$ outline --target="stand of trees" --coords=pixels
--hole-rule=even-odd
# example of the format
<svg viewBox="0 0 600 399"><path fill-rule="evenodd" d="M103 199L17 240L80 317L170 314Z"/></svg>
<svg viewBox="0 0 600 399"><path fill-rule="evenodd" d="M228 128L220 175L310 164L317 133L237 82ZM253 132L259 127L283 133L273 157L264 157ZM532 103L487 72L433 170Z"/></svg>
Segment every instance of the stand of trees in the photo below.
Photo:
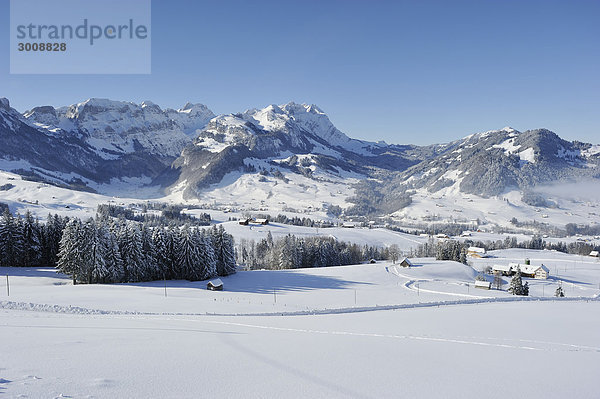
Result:
<svg viewBox="0 0 600 399"><path fill-rule="evenodd" d="M149 228L145 224L122 220L98 219L89 219L84 222L74 218L67 224L61 240L57 266L58 270L70 276L79 283L108 283L149 281L161 279L186 279L192 281L204 280L212 277L229 275L236 272L233 237L224 231L222 226L205 229L194 228L187 225L181 227L159 227Z"/></svg>
<svg viewBox="0 0 600 399"><path fill-rule="evenodd" d="M49 215L46 223L42 224L28 212L23 216L13 216L6 208L0 218L0 266L20 266L24 267L41 266L55 266L62 232L69 219L54 215Z"/></svg>
<svg viewBox="0 0 600 399"><path fill-rule="evenodd" d="M588 243L579 241L566 244L565 242L551 243L547 242L537 235L530 240L519 243L515 237L507 237L503 240L483 242L479 241L466 240L462 243L455 240L443 240L439 241L431 237L427 243L420 245L409 253L409 257L434 257L439 260L454 260L458 262L466 264L467 260L466 254L468 247L473 246L484 248L488 251L492 250L516 248L533 249L548 249L570 254L587 255L593 250L600 250L600 247L592 245Z"/></svg>
<svg viewBox="0 0 600 399"><path fill-rule="evenodd" d="M417 249L411 250L409 256L412 257L434 257L438 260L453 260L467 265L467 249L470 245L466 242L464 243L454 240L447 240L437 241L431 237L428 242L417 247Z"/></svg>
<svg viewBox="0 0 600 399"><path fill-rule="evenodd" d="M175 279L202 280L217 276L225 276L236 272L236 268L233 237L221 227L201 228L187 224L180 228L176 223L152 227L145 223L112 218L105 214L100 215L95 219L85 220L49 215L46 223L41 223L28 212L23 216L14 216L6 209L0 218L0 265L29 267L36 266L54 266L80 283L105 283L149 281L159 279Z"/></svg>
<svg viewBox="0 0 600 399"><path fill-rule="evenodd" d="M535 236L530 240L519 243L515 237L507 237L503 240L483 242L479 241L466 240L465 243L469 246L475 246L485 248L486 250L507 249L513 248L534 249L538 250L547 249L565 253L581 255L588 255L593 250L600 250L600 247L585 242L577 241L569 243L562 242L552 243L545 241L541 236Z"/></svg>
<svg viewBox="0 0 600 399"><path fill-rule="evenodd" d="M373 259L387 259L389 255L388 250L370 246L361 246L338 241L330 237L306 237L300 238L289 234L284 237L274 240L270 232L266 238L261 240L257 243L253 241L242 240L237 250L238 258L238 263L246 265L251 269L270 269L274 270L319 267L336 266L356 264Z"/></svg>
<svg viewBox="0 0 600 399"><path fill-rule="evenodd" d="M182 226L186 224L193 226L208 226L211 222L211 218L209 214L205 213L195 216L182 213L183 207L178 205L165 205L159 206L156 204L143 204L141 207L142 213L136 214L133 209L111 204L100 204L97 208L97 214L101 217L108 217L119 218L133 221L142 222L149 226L156 226L173 225ZM149 210L160 210L160 215L146 213Z"/></svg>

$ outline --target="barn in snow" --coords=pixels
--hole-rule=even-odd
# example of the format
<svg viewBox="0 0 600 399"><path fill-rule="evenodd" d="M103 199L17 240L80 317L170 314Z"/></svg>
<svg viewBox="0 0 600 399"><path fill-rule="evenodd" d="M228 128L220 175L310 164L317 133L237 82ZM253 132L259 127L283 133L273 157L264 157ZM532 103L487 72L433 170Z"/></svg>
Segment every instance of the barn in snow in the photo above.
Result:
<svg viewBox="0 0 600 399"><path fill-rule="evenodd" d="M208 290L217 291L223 291L224 286L222 280L217 278L217 279L212 280L207 283L207 288Z"/></svg>

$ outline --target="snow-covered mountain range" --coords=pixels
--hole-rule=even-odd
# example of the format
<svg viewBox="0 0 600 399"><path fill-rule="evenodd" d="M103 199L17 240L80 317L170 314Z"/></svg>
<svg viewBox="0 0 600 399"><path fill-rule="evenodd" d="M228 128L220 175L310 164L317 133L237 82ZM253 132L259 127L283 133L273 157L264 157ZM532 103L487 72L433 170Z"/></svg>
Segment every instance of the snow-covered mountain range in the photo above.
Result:
<svg viewBox="0 0 600 399"><path fill-rule="evenodd" d="M566 141L547 129L538 129L521 132L506 126L504 129L475 134L445 145L438 155L416 165L401 173L396 180L397 186L403 186L409 189L425 188L430 192L436 192L444 188L454 186L459 192L482 195L486 197L499 195L511 188L526 190L538 185L558 181L571 181L600 177L600 146L586 143Z"/></svg>
<svg viewBox="0 0 600 399"><path fill-rule="evenodd" d="M102 99L91 99L65 107L40 106L21 114L12 108L7 99L0 100L0 169L17 173L27 178L78 189L114 194L117 183L125 181L158 188L166 195L179 200L207 201L247 206L275 197L281 205L288 199L305 198L319 206L339 205L346 208L353 205L355 213L393 214L410 205L416 192L439 196L450 194L474 194L484 198L495 197L516 190L526 193L539 185L600 178L600 145L565 141L549 130L542 129L519 132L511 128L478 133L450 143L427 146L397 145L352 139L336 128L325 113L315 105L291 103L217 116L204 105L188 103L180 109L163 109L148 100L140 104ZM543 205L543 199L533 198L533 202Z"/></svg>
<svg viewBox="0 0 600 399"><path fill-rule="evenodd" d="M164 158L177 157L193 136L215 116L207 107L201 104L187 104L179 110L167 109L163 110L157 105L147 100L138 105L134 103L93 98L77 104L56 109L50 106L37 107L23 114L27 121L36 127L61 135L76 135L97 150L98 155L105 159L111 159L141 150Z"/></svg>

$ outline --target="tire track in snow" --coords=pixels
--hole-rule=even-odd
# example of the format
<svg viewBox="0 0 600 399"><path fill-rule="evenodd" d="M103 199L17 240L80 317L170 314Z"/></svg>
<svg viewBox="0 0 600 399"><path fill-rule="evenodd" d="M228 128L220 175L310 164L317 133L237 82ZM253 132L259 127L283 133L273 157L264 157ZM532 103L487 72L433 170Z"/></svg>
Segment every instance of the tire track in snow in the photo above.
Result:
<svg viewBox="0 0 600 399"><path fill-rule="evenodd" d="M385 269L390 273L398 277L409 280L403 284L404 287L412 291L421 291L426 293L439 294L468 298L479 299L490 299L493 297L485 296L479 296L466 294L445 292L426 289L420 287L417 289L413 287L415 283L422 282L433 282L441 280L429 279L422 279L416 280L404 275L398 271L397 266L393 266Z"/></svg>
<svg viewBox="0 0 600 399"><path fill-rule="evenodd" d="M203 320L202 322L214 324L233 326L258 329L292 332L327 335L352 336L396 339L426 341L470 345L493 347L534 351L560 351L560 349L544 348L522 345L488 342L469 340L468 337L464 338L446 338L425 336L411 335L382 334L378 333L366 333L343 331L332 331L270 326L242 323L222 321L209 321ZM586 352L596 352L600 353L600 348L580 345L529 340L516 340L514 341L532 344L536 344L558 346L564 346ZM490 337L483 339L500 340L506 340Z"/></svg>

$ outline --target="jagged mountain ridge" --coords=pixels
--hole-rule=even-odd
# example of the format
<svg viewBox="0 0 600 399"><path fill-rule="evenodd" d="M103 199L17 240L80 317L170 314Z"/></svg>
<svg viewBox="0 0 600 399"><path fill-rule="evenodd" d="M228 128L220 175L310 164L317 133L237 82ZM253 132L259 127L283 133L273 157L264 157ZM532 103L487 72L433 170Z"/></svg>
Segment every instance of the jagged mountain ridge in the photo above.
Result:
<svg viewBox="0 0 600 399"><path fill-rule="evenodd" d="M113 179L140 178L150 181L164 171L180 154L182 149L191 142L196 133L215 115L205 105L189 103L179 110L164 109L148 101L141 104L92 98L80 103L65 107L55 108L51 106L36 107L22 114L11 108L8 99L2 99L0 110L0 133L4 145L0 152L0 160L5 169L16 172L31 179L74 188L94 191L93 186L112 183Z"/></svg>
<svg viewBox="0 0 600 399"><path fill-rule="evenodd" d="M56 133L76 135L98 150L98 155L106 159L110 159L140 150L150 153L164 159L168 163L178 156L194 135L201 129L215 116L205 105L189 103L179 110L167 109L163 110L157 105L147 100L139 104L93 98L80 103L56 109L50 106L36 107L22 115L34 125Z"/></svg>
<svg viewBox="0 0 600 399"><path fill-rule="evenodd" d="M237 114L223 115L213 118L199 134L191 146L186 147L165 176L170 176L162 181L172 186L188 184L183 197L192 198L212 184L217 183L228 173L238 170L254 170L253 160L268 160L275 168L282 165L274 159L310 154L309 158L303 158L302 165L287 162L287 168L297 173L310 174L316 170L324 170L334 175L338 175L343 171L369 177L380 171L388 172L402 170L420 161L417 146L404 146L388 145L382 142L375 143L349 138L335 127L324 112L314 105L298 104L292 102L281 106L271 105L262 109L254 109Z"/></svg>
<svg viewBox="0 0 600 399"><path fill-rule="evenodd" d="M148 101L141 104L98 99L92 99L67 107L37 107L22 114L11 108L7 100L2 100L0 110L0 136L4 145L0 152L1 167L35 179L87 190L92 183L103 184L126 177L146 177L163 186L166 193L175 189L183 191L185 199L194 199L232 173L243 175L258 174L270 169L276 173L297 174L316 181L320 172L325 173L327 179L343 179L349 174L368 183L364 203L372 202L371 193L386 207L369 207L379 213L389 213L406 202L406 196L415 190L426 189L430 194L446 189L490 197L513 188L524 190L547 182L599 177L600 147L584 143L566 141L546 129L519 132L509 128L472 135L450 143L430 146L396 145L352 139L337 129L322 110L314 105L290 103L249 110L241 113L215 116L206 106L189 104L178 110L164 109Z"/></svg>

